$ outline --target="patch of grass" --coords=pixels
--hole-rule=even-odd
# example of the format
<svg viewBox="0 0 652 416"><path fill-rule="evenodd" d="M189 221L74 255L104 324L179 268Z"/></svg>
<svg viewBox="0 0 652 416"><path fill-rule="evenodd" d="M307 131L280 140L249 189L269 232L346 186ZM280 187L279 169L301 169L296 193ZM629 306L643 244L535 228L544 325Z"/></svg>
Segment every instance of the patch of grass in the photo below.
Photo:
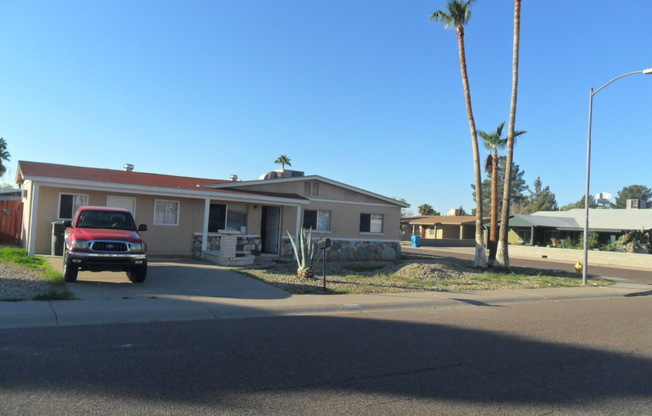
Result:
<svg viewBox="0 0 652 416"><path fill-rule="evenodd" d="M31 299L34 300L40 300L44 301L59 300L71 300L75 299L73 294L65 287L56 287L45 293L36 296Z"/></svg>
<svg viewBox="0 0 652 416"><path fill-rule="evenodd" d="M28 256L26 249L15 247L2 247L0 250L0 261L9 262L20 265L30 269L42 270L45 269L48 264L44 258L35 256Z"/></svg>

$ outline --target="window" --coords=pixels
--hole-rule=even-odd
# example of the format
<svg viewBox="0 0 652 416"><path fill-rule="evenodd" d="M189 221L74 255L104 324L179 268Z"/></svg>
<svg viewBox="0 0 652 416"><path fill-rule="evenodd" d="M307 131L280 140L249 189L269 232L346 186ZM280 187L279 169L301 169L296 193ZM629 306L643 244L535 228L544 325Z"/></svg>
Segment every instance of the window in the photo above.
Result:
<svg viewBox="0 0 652 416"><path fill-rule="evenodd" d="M239 231L246 233L247 211L247 205L243 204L211 204L209 212L209 232L217 232L225 229Z"/></svg>
<svg viewBox="0 0 652 416"><path fill-rule="evenodd" d="M241 231L242 233L246 233L247 206L243 204L228 204L227 217L227 230Z"/></svg>
<svg viewBox="0 0 652 416"><path fill-rule="evenodd" d="M530 243L531 237L531 230L527 229L528 230L520 229L522 230L517 230L518 240L521 243Z"/></svg>
<svg viewBox="0 0 652 416"><path fill-rule="evenodd" d="M154 224L159 225L179 225L179 201L161 200L156 200L155 205Z"/></svg>
<svg viewBox="0 0 652 416"><path fill-rule="evenodd" d="M360 214L360 233L383 233L383 214Z"/></svg>
<svg viewBox="0 0 652 416"><path fill-rule="evenodd" d="M84 194L60 194L59 199L59 210L58 219L72 219L75 213L79 207L83 206L88 205L88 195Z"/></svg>
<svg viewBox="0 0 652 416"><path fill-rule="evenodd" d="M80 228L96 228L126 230L132 231L137 229L136 228L131 215L121 212L97 210L98 211L85 209L81 214L77 226Z"/></svg>
<svg viewBox="0 0 652 416"><path fill-rule="evenodd" d="M331 230L330 224L330 220L331 212L329 211L305 210L304 215L303 228L308 229L312 228L314 231L327 232Z"/></svg>
<svg viewBox="0 0 652 416"><path fill-rule="evenodd" d="M319 182L304 182L304 195L308 196L309 195L315 196L319 196Z"/></svg>
<svg viewBox="0 0 652 416"><path fill-rule="evenodd" d="M209 212L209 223L208 232L216 232L221 229L225 229L226 219L226 205L222 204L211 204Z"/></svg>

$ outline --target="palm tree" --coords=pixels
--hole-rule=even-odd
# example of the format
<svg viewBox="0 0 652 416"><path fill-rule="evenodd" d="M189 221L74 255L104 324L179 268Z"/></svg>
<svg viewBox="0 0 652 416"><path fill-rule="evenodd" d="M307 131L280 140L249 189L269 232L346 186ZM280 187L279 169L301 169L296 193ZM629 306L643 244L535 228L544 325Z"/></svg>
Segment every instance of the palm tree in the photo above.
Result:
<svg viewBox="0 0 652 416"><path fill-rule="evenodd" d="M6 167L4 163L2 162L8 162L10 159L10 154L7 150L7 144L4 138L0 138L0 176L4 175L6 171Z"/></svg>
<svg viewBox="0 0 652 416"><path fill-rule="evenodd" d="M455 27L458 41L459 57L463 86L472 142L474 169L475 174L476 204L475 238L476 242L476 246L474 264L477 267L487 267L486 262L483 237L483 223L481 177L480 158L478 145L477 134L471 103L471 96L466 63L464 36L464 25L468 23L471 15L471 5L476 0L449 0L444 11L437 11L431 15L430 19L435 22L443 23L446 28L450 28Z"/></svg>
<svg viewBox="0 0 652 416"><path fill-rule="evenodd" d="M285 165L291 166L291 160L287 155L283 154L275 160L274 164L281 164L283 170L285 169Z"/></svg>
<svg viewBox="0 0 652 416"><path fill-rule="evenodd" d="M520 34L521 0L514 0L515 4L514 11L513 57L512 68L512 89L508 132L507 143L506 168L506 172L511 172L513 161L516 115L518 89ZM508 241L509 223L510 207L509 207L511 184L511 175L506 175L503 193L503 202L501 210L501 224L496 256L496 262L501 268L509 269Z"/></svg>
<svg viewBox="0 0 652 416"><path fill-rule="evenodd" d="M489 255L488 262L490 266L495 261L498 238L498 189L499 157L498 150L506 147L507 139L502 137L502 131L506 122L502 122L495 131L488 133L481 131L477 132L483 140L485 148L489 153L485 161L485 172L491 175L491 217L489 243ZM519 131L514 133L514 138L527 132Z"/></svg>
<svg viewBox="0 0 652 416"><path fill-rule="evenodd" d="M423 204L418 207L418 211L420 215L436 215L436 212L432 206L428 204Z"/></svg>

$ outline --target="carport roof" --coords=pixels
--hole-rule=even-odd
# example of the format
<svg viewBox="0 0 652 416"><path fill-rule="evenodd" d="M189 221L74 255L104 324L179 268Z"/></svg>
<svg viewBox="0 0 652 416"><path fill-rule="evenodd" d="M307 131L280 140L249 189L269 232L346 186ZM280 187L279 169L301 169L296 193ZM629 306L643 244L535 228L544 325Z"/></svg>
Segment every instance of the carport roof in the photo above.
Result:
<svg viewBox="0 0 652 416"><path fill-rule="evenodd" d="M615 230L619 231L630 230L652 229L652 209L589 209L589 228L592 230ZM571 218L578 224L583 224L585 219L586 214L584 209L572 209L568 211L545 211L535 212L533 216L543 216L552 218L559 217ZM581 228L584 226L577 226Z"/></svg>
<svg viewBox="0 0 652 416"><path fill-rule="evenodd" d="M512 227L529 227L533 226L538 227L561 228L572 228L570 229L580 228L579 224L572 218L553 217L545 216L530 215L514 214L509 221L509 225Z"/></svg>
<svg viewBox="0 0 652 416"><path fill-rule="evenodd" d="M589 216L589 230L607 232L609 231L644 230L652 229L652 209L590 209ZM561 230L582 230L586 214L584 209L573 209L568 211L542 211L536 212L531 215L524 215L516 214L511 217L509 224L513 227L544 227L555 228Z"/></svg>
<svg viewBox="0 0 652 416"><path fill-rule="evenodd" d="M453 225L470 224L474 224L475 220L475 216L425 216L418 219L413 220L408 223L411 225Z"/></svg>

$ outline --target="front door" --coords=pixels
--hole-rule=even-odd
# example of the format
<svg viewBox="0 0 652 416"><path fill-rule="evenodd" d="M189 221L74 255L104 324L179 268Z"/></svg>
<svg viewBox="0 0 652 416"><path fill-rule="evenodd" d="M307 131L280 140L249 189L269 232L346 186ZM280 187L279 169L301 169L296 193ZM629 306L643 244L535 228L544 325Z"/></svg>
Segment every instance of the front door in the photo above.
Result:
<svg viewBox="0 0 652 416"><path fill-rule="evenodd" d="M263 223L261 235L263 248L263 252L272 253L279 253L280 225L280 216L281 208L274 206L262 206L262 221Z"/></svg>

